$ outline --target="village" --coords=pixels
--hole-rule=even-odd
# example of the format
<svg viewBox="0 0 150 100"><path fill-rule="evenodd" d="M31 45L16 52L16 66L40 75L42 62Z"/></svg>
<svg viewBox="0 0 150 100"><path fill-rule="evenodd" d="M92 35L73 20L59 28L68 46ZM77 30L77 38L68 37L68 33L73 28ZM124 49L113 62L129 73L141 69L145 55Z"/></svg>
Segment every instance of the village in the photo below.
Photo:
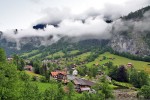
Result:
<svg viewBox="0 0 150 100"><path fill-rule="evenodd" d="M64 86L68 84L69 82L73 83L74 87L74 90L79 93L86 91L90 93L96 93L96 89L95 91L92 87L97 83L98 79L99 79L104 76L105 77L107 81L111 83L111 77L107 76L104 71L100 70L97 71L96 78L92 79L86 78L86 76L88 76L89 75L85 75L85 77L82 77L79 74L78 69L77 71L78 66L79 66L86 63L86 61L84 61L78 64L79 65L75 64L72 64L71 67L65 67L62 69L56 68L50 72L49 73L49 80L54 80L58 82L59 83L60 83L64 84ZM57 64L55 65L60 65L62 64L60 60L58 59L56 60L44 60L43 59L42 64L46 66L46 69L47 71L51 69L48 67L47 66L48 63ZM26 71L30 72L35 73L35 68L31 65L25 65L23 69ZM133 67L132 63L128 63L125 67L125 68L129 69L127 68L131 68ZM98 60L101 61L102 61L106 59L113 60L116 58L111 58L103 57L105 58ZM93 64L93 66L98 67L99 65L100 64L97 63ZM14 59L12 58L8 58L8 61L10 62ZM30 60L26 60L25 59L26 63L30 63ZM106 63L101 66L106 66L110 63ZM36 80L38 80L38 77L36 77Z"/></svg>
<svg viewBox="0 0 150 100"><path fill-rule="evenodd" d="M86 91L90 92L94 92L94 90L90 88L96 83L79 77L78 75L78 71L74 68L72 68L72 73L71 75L67 69L66 67L65 69L61 70L55 70L51 72L50 72L49 76L50 80L57 80L55 81L60 82L65 85L66 84L70 82L71 82L75 85L74 86L75 91L80 92L78 93ZM24 70L34 72L34 68L30 65L26 65L24 68Z"/></svg>

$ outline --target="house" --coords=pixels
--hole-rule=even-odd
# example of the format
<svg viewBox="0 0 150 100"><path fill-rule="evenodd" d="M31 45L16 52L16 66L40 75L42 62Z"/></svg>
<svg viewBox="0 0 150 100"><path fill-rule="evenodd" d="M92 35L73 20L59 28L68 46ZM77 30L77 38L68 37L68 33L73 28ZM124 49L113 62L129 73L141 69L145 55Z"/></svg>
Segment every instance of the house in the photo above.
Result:
<svg viewBox="0 0 150 100"><path fill-rule="evenodd" d="M88 80L83 79L79 78L75 78L73 81L73 82L75 86L75 90L78 92L90 91L91 89L91 85L92 87L95 83Z"/></svg>
<svg viewBox="0 0 150 100"><path fill-rule="evenodd" d="M13 60L13 58L7 58L8 63L9 62L12 62Z"/></svg>
<svg viewBox="0 0 150 100"><path fill-rule="evenodd" d="M57 71L51 72L51 77L59 81L67 82L67 72L63 71L55 70Z"/></svg>
<svg viewBox="0 0 150 100"><path fill-rule="evenodd" d="M126 67L128 68L132 68L133 66L133 64L132 63L128 63Z"/></svg>
<svg viewBox="0 0 150 100"><path fill-rule="evenodd" d="M30 65L26 65L24 68L24 70L31 71L33 72L33 67Z"/></svg>
<svg viewBox="0 0 150 100"><path fill-rule="evenodd" d="M77 76L78 75L78 71L75 69L72 74L72 75Z"/></svg>

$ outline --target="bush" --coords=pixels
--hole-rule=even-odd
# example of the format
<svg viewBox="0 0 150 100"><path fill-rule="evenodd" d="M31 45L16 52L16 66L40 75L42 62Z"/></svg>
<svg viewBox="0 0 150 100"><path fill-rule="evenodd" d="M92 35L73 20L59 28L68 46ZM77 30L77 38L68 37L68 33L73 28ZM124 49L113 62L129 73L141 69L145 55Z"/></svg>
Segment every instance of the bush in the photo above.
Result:
<svg viewBox="0 0 150 100"><path fill-rule="evenodd" d="M142 86L142 87L139 92L138 94L139 96L143 96L145 100L146 99L150 99L150 86L146 85Z"/></svg>

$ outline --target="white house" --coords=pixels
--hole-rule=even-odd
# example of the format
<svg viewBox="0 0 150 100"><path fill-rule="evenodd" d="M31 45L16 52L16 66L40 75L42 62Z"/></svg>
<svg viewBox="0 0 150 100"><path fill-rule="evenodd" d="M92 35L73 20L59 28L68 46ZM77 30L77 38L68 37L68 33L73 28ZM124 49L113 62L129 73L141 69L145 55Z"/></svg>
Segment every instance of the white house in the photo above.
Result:
<svg viewBox="0 0 150 100"><path fill-rule="evenodd" d="M77 76L78 72L76 69L75 69L72 74L75 76Z"/></svg>

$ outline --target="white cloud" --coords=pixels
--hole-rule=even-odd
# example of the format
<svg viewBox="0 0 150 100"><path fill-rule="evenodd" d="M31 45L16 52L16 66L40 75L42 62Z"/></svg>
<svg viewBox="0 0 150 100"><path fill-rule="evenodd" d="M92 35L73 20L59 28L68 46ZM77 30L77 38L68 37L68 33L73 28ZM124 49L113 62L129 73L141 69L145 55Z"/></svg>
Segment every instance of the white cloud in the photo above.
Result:
<svg viewBox="0 0 150 100"><path fill-rule="evenodd" d="M48 25L44 30L35 30L31 28L20 30L19 29L18 34L14 34L13 31L8 31L4 32L7 37L18 39L25 36L25 37L32 36L47 36L52 35L57 36L58 34L63 36L76 37L81 37L85 38L86 37L91 39L95 38L102 39L107 39L111 37L111 35L109 31L111 30L111 25L113 24L108 24L103 20L105 16L112 19L116 19L123 15L125 15L132 11L142 8L144 6L148 5L150 1L148 0L121 0L110 0L103 1L97 0L87 0L80 1L82 0L73 1L61 0L60 1L60 2L52 0L52 3L62 5L67 6L67 4L72 4L72 7L68 8L60 6L61 7L49 7L45 6L41 12L42 17L33 24L36 24L41 23L54 24L58 24L59 28L58 26L57 28L52 25ZM81 7L83 2L84 2L83 7L84 7L89 10L86 10L81 8L80 10L83 11L85 10L85 12L80 13L76 14L72 12L72 8L73 9L77 8L79 11L80 5ZM128 28L123 26L124 23L120 23L125 29ZM44 4L44 0L40 1ZM101 7L97 6L99 5L103 7Z"/></svg>

